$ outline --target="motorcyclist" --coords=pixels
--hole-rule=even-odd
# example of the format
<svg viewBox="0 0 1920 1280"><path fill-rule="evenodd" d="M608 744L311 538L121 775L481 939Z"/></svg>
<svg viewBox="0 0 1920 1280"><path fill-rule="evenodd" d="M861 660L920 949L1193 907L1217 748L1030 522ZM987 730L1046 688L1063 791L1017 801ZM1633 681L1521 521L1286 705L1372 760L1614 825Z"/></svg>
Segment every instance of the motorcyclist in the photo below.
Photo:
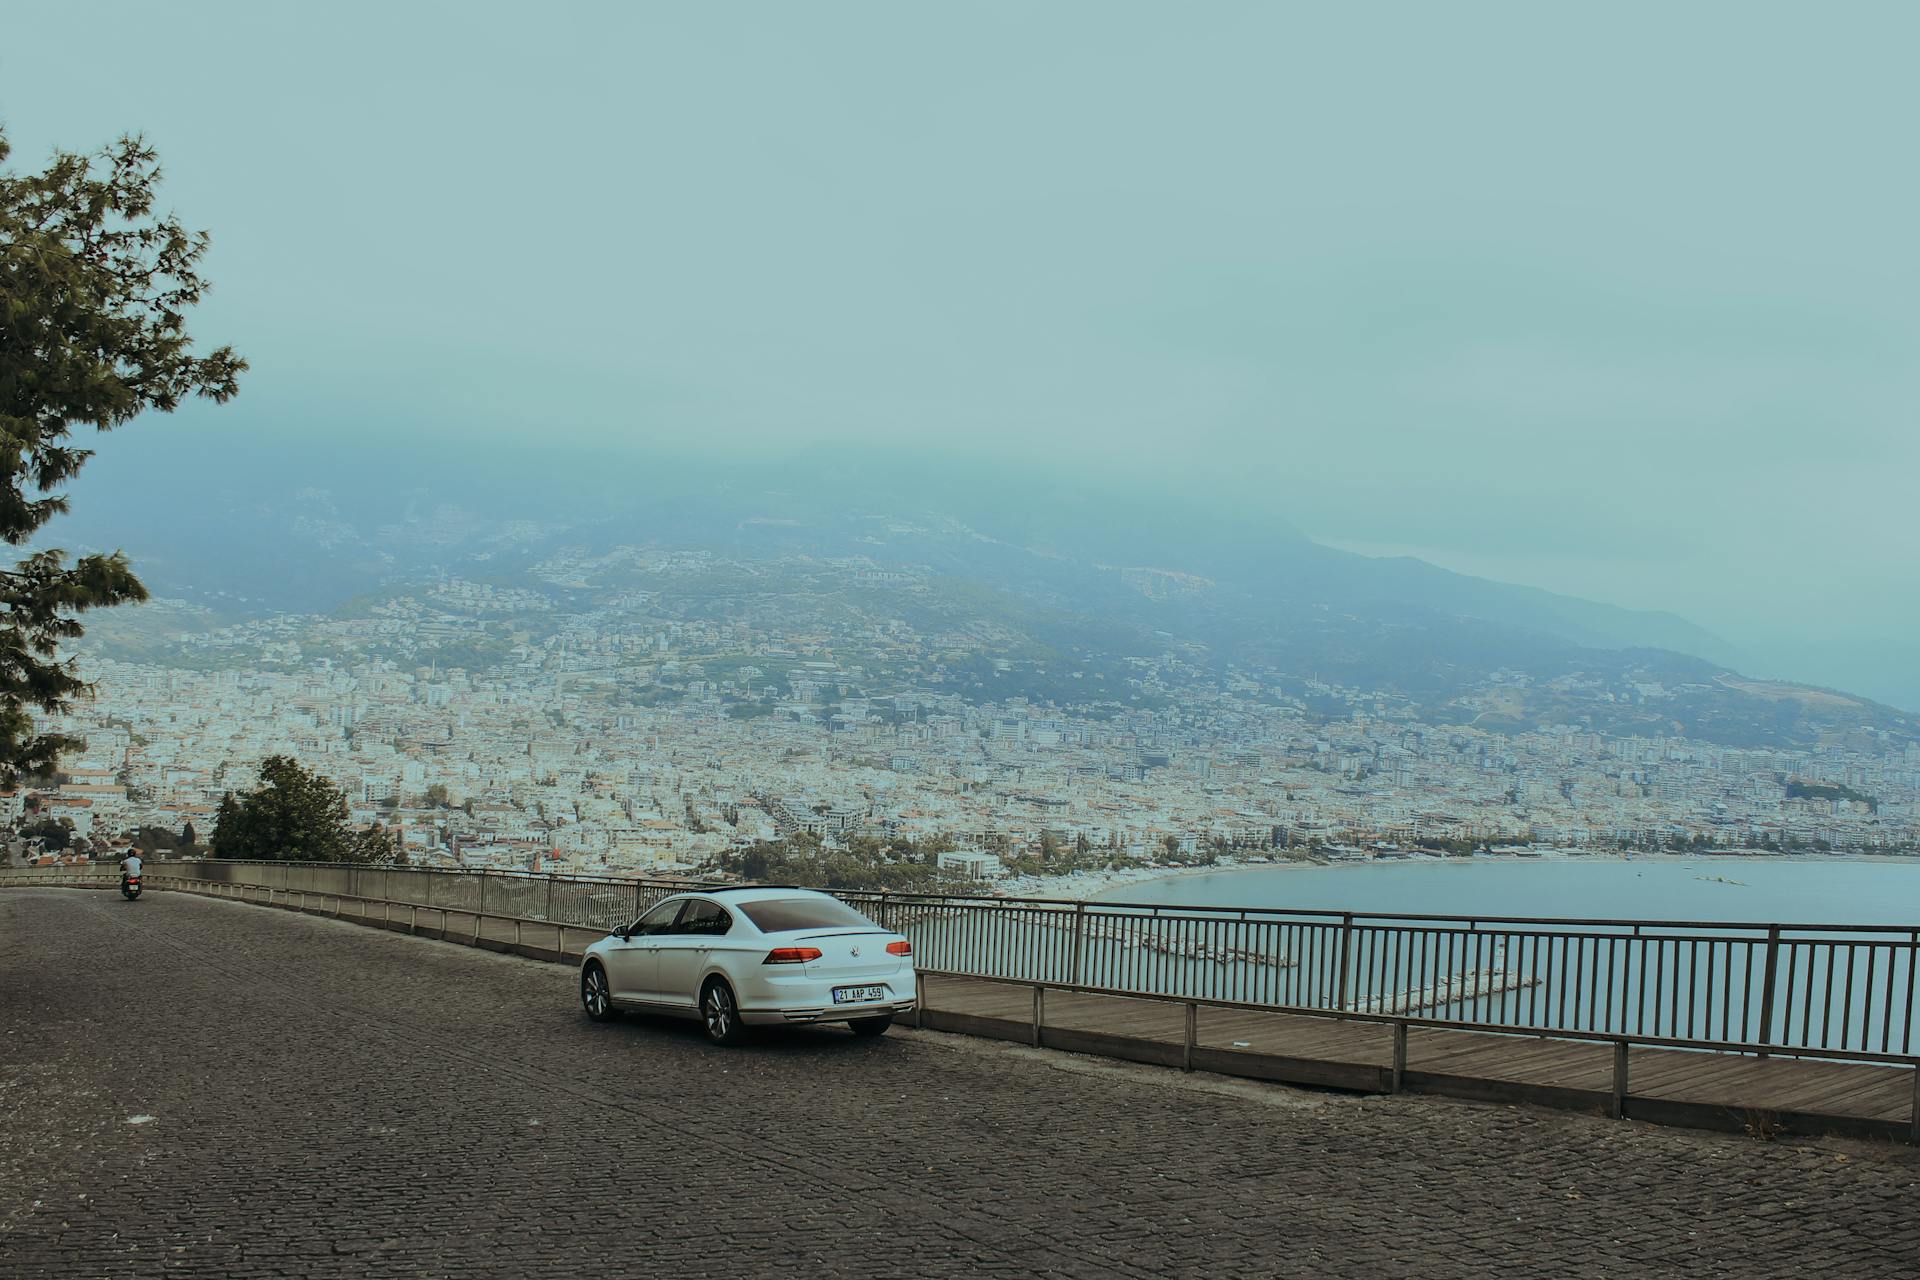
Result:
<svg viewBox="0 0 1920 1280"><path fill-rule="evenodd" d="M137 877L141 874L142 861L137 848L130 847L119 865L122 875L122 883L123 889L130 878Z"/></svg>

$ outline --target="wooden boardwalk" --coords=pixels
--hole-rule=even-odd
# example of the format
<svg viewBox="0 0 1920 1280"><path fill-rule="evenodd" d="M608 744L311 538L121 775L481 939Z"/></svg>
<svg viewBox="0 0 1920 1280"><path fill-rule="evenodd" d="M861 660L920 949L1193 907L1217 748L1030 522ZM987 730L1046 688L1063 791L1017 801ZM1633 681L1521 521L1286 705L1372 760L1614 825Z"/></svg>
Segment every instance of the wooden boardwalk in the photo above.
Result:
<svg viewBox="0 0 1920 1280"><path fill-rule="evenodd" d="M923 980L921 1020L927 1027L996 1037L1070 1051L1295 1084L1384 1093L1395 1089L1392 1025L1273 1012L1196 1007L1191 1048L1187 1039L1187 1007L1180 1002L1047 991L1036 1024L1034 988L1016 983L932 975ZM1637 1047L1630 1049L1623 1113L1650 1122L1738 1131L1914 1139L1915 1106L1920 1097L1920 1071L1907 1067ZM1415 1027L1409 1029L1400 1090L1495 1102L1522 1102L1608 1114L1614 1105L1614 1047L1606 1043Z"/></svg>

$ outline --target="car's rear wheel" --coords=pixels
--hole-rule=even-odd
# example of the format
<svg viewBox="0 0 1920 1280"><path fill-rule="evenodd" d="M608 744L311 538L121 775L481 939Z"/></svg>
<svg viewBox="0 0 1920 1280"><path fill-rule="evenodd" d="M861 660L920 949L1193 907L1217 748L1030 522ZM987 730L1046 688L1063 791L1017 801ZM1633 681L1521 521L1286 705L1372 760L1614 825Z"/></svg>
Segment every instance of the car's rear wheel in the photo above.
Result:
<svg viewBox="0 0 1920 1280"><path fill-rule="evenodd" d="M730 1046L739 1044L746 1038L747 1030L741 1019L733 991L724 980L713 978L702 989L700 1007L703 1024L710 1040L717 1044Z"/></svg>
<svg viewBox="0 0 1920 1280"><path fill-rule="evenodd" d="M851 1020L848 1025L855 1035L866 1038L877 1037L885 1033L892 1024L893 1017L890 1013L882 1016Z"/></svg>
<svg viewBox="0 0 1920 1280"><path fill-rule="evenodd" d="M597 1021L609 1021L615 1014L610 995L610 990L604 968L596 962L583 967L581 981L581 997L583 1008L590 1019Z"/></svg>

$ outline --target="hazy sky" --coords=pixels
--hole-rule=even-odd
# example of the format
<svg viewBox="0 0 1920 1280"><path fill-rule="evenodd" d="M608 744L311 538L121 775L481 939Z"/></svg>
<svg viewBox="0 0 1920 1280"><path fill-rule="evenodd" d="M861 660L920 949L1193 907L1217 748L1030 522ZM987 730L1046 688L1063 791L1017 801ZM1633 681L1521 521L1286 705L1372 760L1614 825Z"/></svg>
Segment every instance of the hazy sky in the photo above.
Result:
<svg viewBox="0 0 1920 1280"><path fill-rule="evenodd" d="M483 447L493 437L652 442L723 453L858 443L1100 467L1140 486L1203 486L1234 502L1270 502L1319 539L1694 618L1744 648L1752 666L1920 703L1920 422L1920 168L1914 162L1920 6L1827 4L902 4L31 4L0 0L0 111L21 165L137 127L161 147L173 205L216 236L201 333L241 345L256 371L233 407L177 425L204 444L327 436L371 452L395 430Z"/></svg>

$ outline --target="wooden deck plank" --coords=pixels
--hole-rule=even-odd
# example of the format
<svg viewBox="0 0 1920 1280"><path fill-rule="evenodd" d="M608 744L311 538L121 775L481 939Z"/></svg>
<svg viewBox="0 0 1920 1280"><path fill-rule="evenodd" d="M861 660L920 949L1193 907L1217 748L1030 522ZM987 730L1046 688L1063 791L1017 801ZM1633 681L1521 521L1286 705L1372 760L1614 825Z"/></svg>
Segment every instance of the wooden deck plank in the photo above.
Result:
<svg viewBox="0 0 1920 1280"><path fill-rule="evenodd" d="M1391 1064L1392 1029L1378 1024L1348 1023L1337 1020L1252 1011L1201 1009L1196 1021L1196 1043L1212 1048L1245 1050L1276 1055L1378 1067Z"/></svg>
<svg viewBox="0 0 1920 1280"><path fill-rule="evenodd" d="M1044 1022L1048 1027L1131 1036L1150 1040L1179 1043L1184 1041L1184 1011L1181 1006L1165 1002L1050 992L1044 1001Z"/></svg>
<svg viewBox="0 0 1920 1280"><path fill-rule="evenodd" d="M1912 1101L1913 1076L1910 1068L1868 1064L1704 1054L1673 1050L1640 1050L1633 1055L1630 1071L1633 1093L1659 1099L1752 1109L1864 1117L1896 1121L1906 1117Z"/></svg>
<svg viewBox="0 0 1920 1280"><path fill-rule="evenodd" d="M1422 1033L1417 1045L1414 1037L1409 1037L1408 1070L1433 1074L1600 1092L1611 1091L1611 1050L1606 1046L1578 1042L1495 1036L1471 1032L1435 1031Z"/></svg>

